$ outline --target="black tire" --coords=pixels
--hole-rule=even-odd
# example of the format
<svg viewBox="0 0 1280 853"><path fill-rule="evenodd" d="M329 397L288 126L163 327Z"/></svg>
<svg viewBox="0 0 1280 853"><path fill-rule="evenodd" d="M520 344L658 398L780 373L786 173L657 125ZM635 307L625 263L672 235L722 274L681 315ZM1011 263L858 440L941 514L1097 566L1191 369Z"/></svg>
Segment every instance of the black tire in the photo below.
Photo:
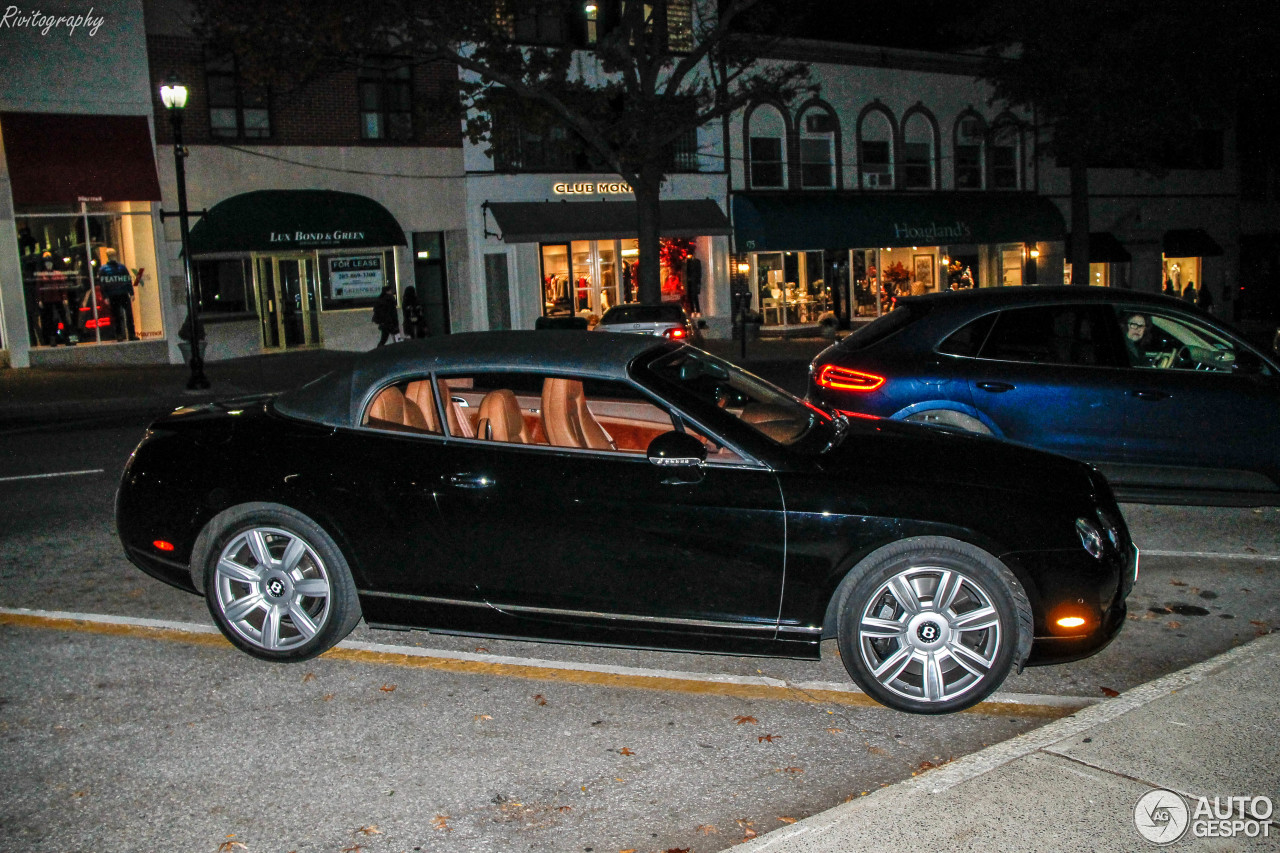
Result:
<svg viewBox="0 0 1280 853"><path fill-rule="evenodd" d="M946 537L913 537L879 549L854 568L837 593L837 638L844 665L852 678L869 695L886 706L911 713L938 714L963 710L983 700L1003 682L1012 667L1026 661L1033 635L1032 609L1021 583L1001 561L977 547Z"/></svg>
<svg viewBox="0 0 1280 853"><path fill-rule="evenodd" d="M201 570L206 603L219 629L237 648L259 659L282 662L303 661L320 655L347 636L361 618L357 592L347 562L331 537L315 522L295 510L280 505L258 503L232 507L214 518L201 536L196 556Z"/></svg>

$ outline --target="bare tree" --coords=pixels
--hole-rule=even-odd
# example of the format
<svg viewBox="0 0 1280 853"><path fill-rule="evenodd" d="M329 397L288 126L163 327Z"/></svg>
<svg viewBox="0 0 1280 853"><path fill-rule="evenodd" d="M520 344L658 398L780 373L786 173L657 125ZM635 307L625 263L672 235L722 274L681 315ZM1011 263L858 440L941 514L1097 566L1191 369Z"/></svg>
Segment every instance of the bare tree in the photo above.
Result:
<svg viewBox="0 0 1280 853"><path fill-rule="evenodd" d="M354 63L371 56L394 57L407 63L450 62L460 69L457 107L471 140L493 142L504 125L555 131L584 151L590 164L618 174L632 189L636 202L640 256L639 295L644 303L660 302L659 247L661 186L675 167L674 151L698 129L760 99L788 100L812 90L806 64L760 61L762 37L741 35L738 25L746 16L764 14L759 0L368 0L360 4L343 0L194 0L202 38L234 50L249 75L308 81L333 70L335 63Z"/></svg>

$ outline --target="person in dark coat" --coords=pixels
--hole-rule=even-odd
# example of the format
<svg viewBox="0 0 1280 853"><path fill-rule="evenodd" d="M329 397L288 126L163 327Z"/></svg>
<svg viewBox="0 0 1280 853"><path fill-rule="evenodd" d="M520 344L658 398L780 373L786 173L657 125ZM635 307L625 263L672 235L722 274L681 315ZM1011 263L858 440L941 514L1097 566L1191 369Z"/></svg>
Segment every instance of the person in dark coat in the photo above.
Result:
<svg viewBox="0 0 1280 853"><path fill-rule="evenodd" d="M427 336L424 310L417 297L416 290L412 285L404 290L402 299L403 329L405 338L423 338Z"/></svg>
<svg viewBox="0 0 1280 853"><path fill-rule="evenodd" d="M98 270L96 278L104 296L109 300L111 324L114 328L116 341L135 341L139 339L135 327L132 301L134 296L133 276L129 269L118 261L116 250L107 249L107 262Z"/></svg>
<svg viewBox="0 0 1280 853"><path fill-rule="evenodd" d="M398 317L397 303L393 287L388 284L383 290L374 307L372 320L378 326L381 336L377 346L380 347L385 345L389 338L394 340L400 334L400 327Z"/></svg>

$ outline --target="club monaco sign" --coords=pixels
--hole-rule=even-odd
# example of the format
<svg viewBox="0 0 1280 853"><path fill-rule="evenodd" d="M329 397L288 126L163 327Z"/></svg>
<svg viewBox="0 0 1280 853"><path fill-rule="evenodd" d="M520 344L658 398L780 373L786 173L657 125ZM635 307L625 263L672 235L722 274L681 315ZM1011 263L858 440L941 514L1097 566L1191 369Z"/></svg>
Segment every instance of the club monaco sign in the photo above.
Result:
<svg viewBox="0 0 1280 853"><path fill-rule="evenodd" d="M555 195L587 195L610 194L632 194L633 190L628 183L615 181L613 182L584 182L576 183L558 182L553 184L552 190Z"/></svg>

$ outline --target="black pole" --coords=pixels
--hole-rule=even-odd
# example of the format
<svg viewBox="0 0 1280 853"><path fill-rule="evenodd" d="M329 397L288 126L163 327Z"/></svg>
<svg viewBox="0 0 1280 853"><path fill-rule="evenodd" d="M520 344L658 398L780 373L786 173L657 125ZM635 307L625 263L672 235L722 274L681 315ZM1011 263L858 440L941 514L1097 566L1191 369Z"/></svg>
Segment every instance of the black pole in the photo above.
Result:
<svg viewBox="0 0 1280 853"><path fill-rule="evenodd" d="M182 142L181 125L182 116L180 108L171 108L169 112L174 138L174 149L179 211L179 220L186 290L191 353L189 362L190 377L186 386L188 390L207 389L211 386L204 372L204 361L201 351L202 330L194 290L189 243L188 205L185 181L184 159L186 155Z"/></svg>

